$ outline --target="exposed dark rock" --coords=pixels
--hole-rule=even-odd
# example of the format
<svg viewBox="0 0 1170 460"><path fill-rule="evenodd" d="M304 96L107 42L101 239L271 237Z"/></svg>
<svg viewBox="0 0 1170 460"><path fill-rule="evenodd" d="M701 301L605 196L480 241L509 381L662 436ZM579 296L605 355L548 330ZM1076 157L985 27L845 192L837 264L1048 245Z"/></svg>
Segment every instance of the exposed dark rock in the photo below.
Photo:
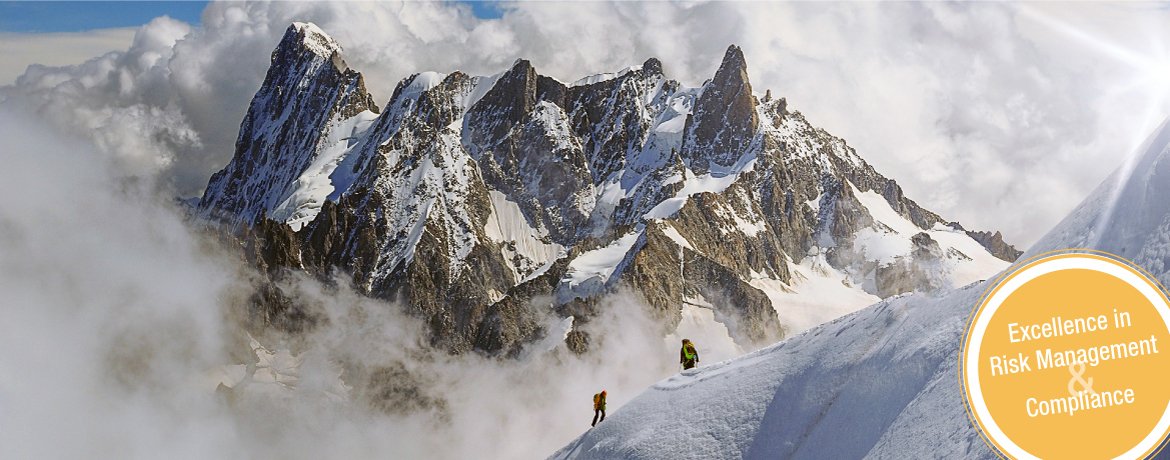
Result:
<svg viewBox="0 0 1170 460"><path fill-rule="evenodd" d="M629 268L623 275L625 281L643 295L655 312L658 319L665 322L663 333L669 333L677 327L683 305L701 296L712 304L719 320L727 325L733 339L747 347L759 346L776 341L783 336L783 330L771 302L763 292L744 281L740 274L717 261L695 250L681 246L667 237L659 226L670 225L661 223L647 229L645 246L637 254ZM717 245L704 245L708 248Z"/></svg>
<svg viewBox="0 0 1170 460"><path fill-rule="evenodd" d="M704 86L702 94L697 100L692 116L688 118L686 132L687 136L682 153L684 158L695 172L701 174L709 171L712 165L731 166L746 152L756 132L759 123L755 102L748 78L746 61L739 47L732 44L727 50L720 67L711 82Z"/></svg>
<svg viewBox="0 0 1170 460"><path fill-rule="evenodd" d="M573 330L566 335L565 342L569 350L577 354L583 354L587 352L589 348L589 342L590 344L589 336L586 332L578 330Z"/></svg>
<svg viewBox="0 0 1170 460"><path fill-rule="evenodd" d="M967 230L965 233L980 244L996 257L1006 261L1013 262L1017 260L1023 253L1023 252L1008 244L1003 240L1001 232L997 231L993 233L988 231L973 231Z"/></svg>
<svg viewBox="0 0 1170 460"><path fill-rule="evenodd" d="M574 139L566 140L556 135L569 132L568 119L559 106L542 101L534 110L512 129L509 138L489 149L481 150L479 164L485 183L493 189L501 191L510 199L518 203L532 220L540 223L552 234L553 240L565 244L572 244L578 238L578 231L588 219L594 204L593 183L586 158L579 142Z"/></svg>
<svg viewBox="0 0 1170 460"><path fill-rule="evenodd" d="M646 74L659 75L663 75L662 63L656 58L651 57L644 61L640 70Z"/></svg>
<svg viewBox="0 0 1170 460"><path fill-rule="evenodd" d="M449 417L448 403L440 397L432 394L431 385L399 363L389 365L368 367L350 366L342 376L343 380L353 385L358 398L365 401L374 408L388 414L407 415L422 411L433 411L442 421Z"/></svg>
<svg viewBox="0 0 1170 460"><path fill-rule="evenodd" d="M489 147L495 145L504 139L514 125L521 122L532 110L536 103L537 75L529 61L521 59L515 62L512 68L503 74L489 91L473 106L468 109L466 115L470 131L468 145ZM473 148L473 155L479 152Z"/></svg>

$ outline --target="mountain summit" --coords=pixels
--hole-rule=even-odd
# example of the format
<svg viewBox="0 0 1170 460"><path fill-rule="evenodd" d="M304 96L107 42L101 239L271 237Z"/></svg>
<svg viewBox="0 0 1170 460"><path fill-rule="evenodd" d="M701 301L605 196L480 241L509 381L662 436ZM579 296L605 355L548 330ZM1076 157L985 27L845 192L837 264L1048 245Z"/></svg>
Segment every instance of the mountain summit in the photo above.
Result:
<svg viewBox="0 0 1170 460"><path fill-rule="evenodd" d="M295 23L289 27L272 55L270 68L261 87L252 100L236 141L236 154L228 165L212 177L199 205L203 209L232 221L250 224L263 216L298 226L313 219L324 197L312 192L332 187L327 175L320 176L336 157L344 156L347 148L338 145L342 138L369 124L379 110L365 88L362 75L345 65L339 44L313 24ZM320 180L312 181L313 173Z"/></svg>
<svg viewBox="0 0 1170 460"><path fill-rule="evenodd" d="M687 127L684 155L689 167L697 172L707 172L713 164L717 167L729 167L749 150L758 130L760 117L757 112L757 101L748 78L746 61L739 47L732 45L727 49L722 62L713 79L703 87Z"/></svg>
<svg viewBox="0 0 1170 460"><path fill-rule="evenodd" d="M959 286L995 273L1018 255L997 234L969 232L906 199L897 183L877 173L845 142L812 125L781 98L761 97L752 90L743 51L731 45L713 79L692 89L666 77L658 60L566 84L541 74L525 59L492 77L424 72L403 79L381 111L365 90L361 74L345 66L340 46L312 24L293 24L274 51L272 65L243 122L233 160L211 180L199 206L202 213L247 231L254 259L272 270L303 270L324 277L340 269L367 295L403 301L426 320L434 343L455 352L515 353L540 336L564 336L572 350L586 351L599 296L625 287L645 300L668 334L679 330L681 319L709 309L725 339L752 349L891 295ZM267 305L269 319L286 315L286 301Z"/></svg>

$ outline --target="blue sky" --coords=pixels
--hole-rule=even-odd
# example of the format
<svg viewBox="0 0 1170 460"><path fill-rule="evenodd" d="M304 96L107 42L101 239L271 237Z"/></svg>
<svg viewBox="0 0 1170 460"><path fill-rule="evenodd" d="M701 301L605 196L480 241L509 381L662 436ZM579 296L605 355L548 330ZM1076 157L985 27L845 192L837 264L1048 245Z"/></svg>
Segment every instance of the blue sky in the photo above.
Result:
<svg viewBox="0 0 1170 460"><path fill-rule="evenodd" d="M37 33L42 32L72 32L97 29L139 26L158 16L166 15L193 24L199 23L200 14L208 2L159 2L146 1L142 2L0 2L0 31L9 32Z"/></svg>
<svg viewBox="0 0 1170 460"><path fill-rule="evenodd" d="M494 1L458 1L455 3L462 3L470 5L475 15L482 19L493 19L500 18L504 11L499 7L500 2Z"/></svg>
<svg viewBox="0 0 1170 460"><path fill-rule="evenodd" d="M193 24L199 24L201 12L208 2L200 1L160 2L156 1L88 2L67 1L63 2L0 2L0 32L42 33L47 32L73 32L97 29L139 26L158 16L166 15ZM496 2L481 2L463 1L470 6L478 18L498 18L503 13Z"/></svg>

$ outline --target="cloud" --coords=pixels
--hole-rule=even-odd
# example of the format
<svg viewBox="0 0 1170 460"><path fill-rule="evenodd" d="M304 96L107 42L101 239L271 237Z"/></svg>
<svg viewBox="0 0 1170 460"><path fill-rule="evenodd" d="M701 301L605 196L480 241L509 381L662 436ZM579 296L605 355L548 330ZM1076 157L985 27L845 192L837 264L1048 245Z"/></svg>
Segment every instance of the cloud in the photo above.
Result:
<svg viewBox="0 0 1170 460"><path fill-rule="evenodd" d="M1027 245L1046 232L1123 160L1152 127L1149 117L1130 107L1148 107L1156 96L1139 87L1129 92L1114 92L1118 84L1132 79L1133 68L1118 64L1116 58L1089 49L1025 17L1015 6L1004 4L973 5L900 3L889 5L798 6L797 18L773 34L772 53L744 45L755 79L775 88L815 123L846 139L877 169L901 183L910 197L947 218L961 221L969 228L1003 230L1011 242ZM1095 8L1063 7L1066 15L1088 23L1096 14ZM1131 10L1131 28L1154 24ZM770 26L765 13L755 23L759 33Z"/></svg>
<svg viewBox="0 0 1170 460"><path fill-rule="evenodd" d="M128 174L152 178L182 196L199 195L208 177L230 159L239 123L266 70L269 54L290 21L314 21L341 42L351 66L362 71L378 102L384 103L399 79L422 69L490 74L506 69L516 57L529 58L540 71L565 81L642 62L652 56L662 59L667 75L697 86L712 75L727 44L736 42L744 49L754 87L786 98L815 123L846 139L881 172L900 181L910 197L929 208L974 228L1004 230L1010 240L1025 246L1043 234L1125 157L1166 110L1160 83L1128 85L1143 72L1104 47L1071 37L1070 30L1161 60L1155 45L1170 40L1160 26L1168 12L1146 6L1116 5L1021 6L1008 4L704 3L518 3L502 5L502 19L478 20L466 5L447 3L216 3L209 4L198 29L164 18L141 27L129 51L68 68L33 68L3 95L70 127L97 137L104 150L122 155ZM1132 107L1153 107L1154 115Z"/></svg>
<svg viewBox="0 0 1170 460"><path fill-rule="evenodd" d="M71 140L54 129L29 121L28 117L4 109L0 113L0 134L6 141L0 154L6 166L0 170L0 194L9 197L0 212L0 289L4 294L4 321L0 323L0 346L6 350L0 361L0 456L18 458L118 457L148 448L170 451L164 441L182 436L176 418L191 413L191 431L208 435L204 441L224 441L229 433L206 424L201 415L214 407L214 394L182 391L196 372L226 360L223 350L224 325L220 305L232 293L234 266L207 255L182 219L152 199L137 184L116 179L109 163L86 142Z"/></svg>
<svg viewBox="0 0 1170 460"><path fill-rule="evenodd" d="M4 105L11 109L35 114L54 122L65 132L84 135L94 140L102 152L114 158L124 176L151 179L172 169L172 165L183 166L185 157L202 150L200 136L187 121L186 110L175 103L168 64L172 57L175 43L191 31L187 24L161 16L136 31L129 51L108 53L75 66L55 67L32 65L17 81L16 85L0 93Z"/></svg>
<svg viewBox="0 0 1170 460"><path fill-rule="evenodd" d="M8 33L0 32L0 55L6 58L0 62L0 84L10 84L15 83L16 78L24 73L29 65L37 64L48 66L63 66L79 64L95 57L109 52L126 50L131 43L136 28L114 28L68 33Z"/></svg>
<svg viewBox="0 0 1170 460"><path fill-rule="evenodd" d="M0 194L9 198L0 210L0 290L4 296L4 319L0 328L0 440L1 458L158 458L161 451L169 458L523 458L553 452L589 427L592 393L608 388L611 412L634 397L642 388L676 371L677 345L660 337L642 302L622 292L601 301L597 318L576 327L591 334L594 353L582 357L569 352L557 334L529 347L520 359L497 360L473 354L454 356L427 346L421 320L403 313L402 307L362 296L339 280L331 287L294 274L282 287L321 317L320 326L293 338L269 331L259 337L277 359L253 352L241 323L255 274L240 257L192 227L170 200L157 196L151 184L125 178L116 157L105 156L88 140L59 135L58 128L0 108L0 136L8 140L0 153L6 167L0 169ZM217 392L220 381L236 389ZM549 313L550 329L561 321ZM255 368L246 380L248 362Z"/></svg>

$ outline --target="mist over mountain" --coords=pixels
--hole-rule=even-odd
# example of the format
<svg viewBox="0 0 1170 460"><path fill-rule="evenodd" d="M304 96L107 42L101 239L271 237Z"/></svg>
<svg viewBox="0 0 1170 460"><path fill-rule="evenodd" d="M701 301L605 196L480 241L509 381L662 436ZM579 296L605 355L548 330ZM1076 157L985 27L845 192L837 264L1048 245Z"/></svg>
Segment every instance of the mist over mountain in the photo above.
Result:
<svg viewBox="0 0 1170 460"><path fill-rule="evenodd" d="M598 315L583 329L596 334L588 355L573 354L556 338L530 344L524 353L511 359L496 359L473 353L454 355L430 345L426 324L401 305L364 296L342 281L324 283L303 274L283 277L280 288L316 313L314 327L286 334L253 319L253 299L265 295L266 274L242 257L235 243L209 231L169 197L158 195L148 183L129 180L88 139L64 136L52 124L0 106L0 137L4 137L9 167L0 169L0 193L23 197L0 206L0 285L4 295L0 342L0 458L208 459L213 458L471 458L522 458L548 454L580 432L587 422L579 415L582 400L604 384L616 408L674 367L669 357L677 352L674 340L665 341L634 296L618 291L597 303ZM708 348L711 360L733 355ZM546 317L550 328L560 322Z"/></svg>

